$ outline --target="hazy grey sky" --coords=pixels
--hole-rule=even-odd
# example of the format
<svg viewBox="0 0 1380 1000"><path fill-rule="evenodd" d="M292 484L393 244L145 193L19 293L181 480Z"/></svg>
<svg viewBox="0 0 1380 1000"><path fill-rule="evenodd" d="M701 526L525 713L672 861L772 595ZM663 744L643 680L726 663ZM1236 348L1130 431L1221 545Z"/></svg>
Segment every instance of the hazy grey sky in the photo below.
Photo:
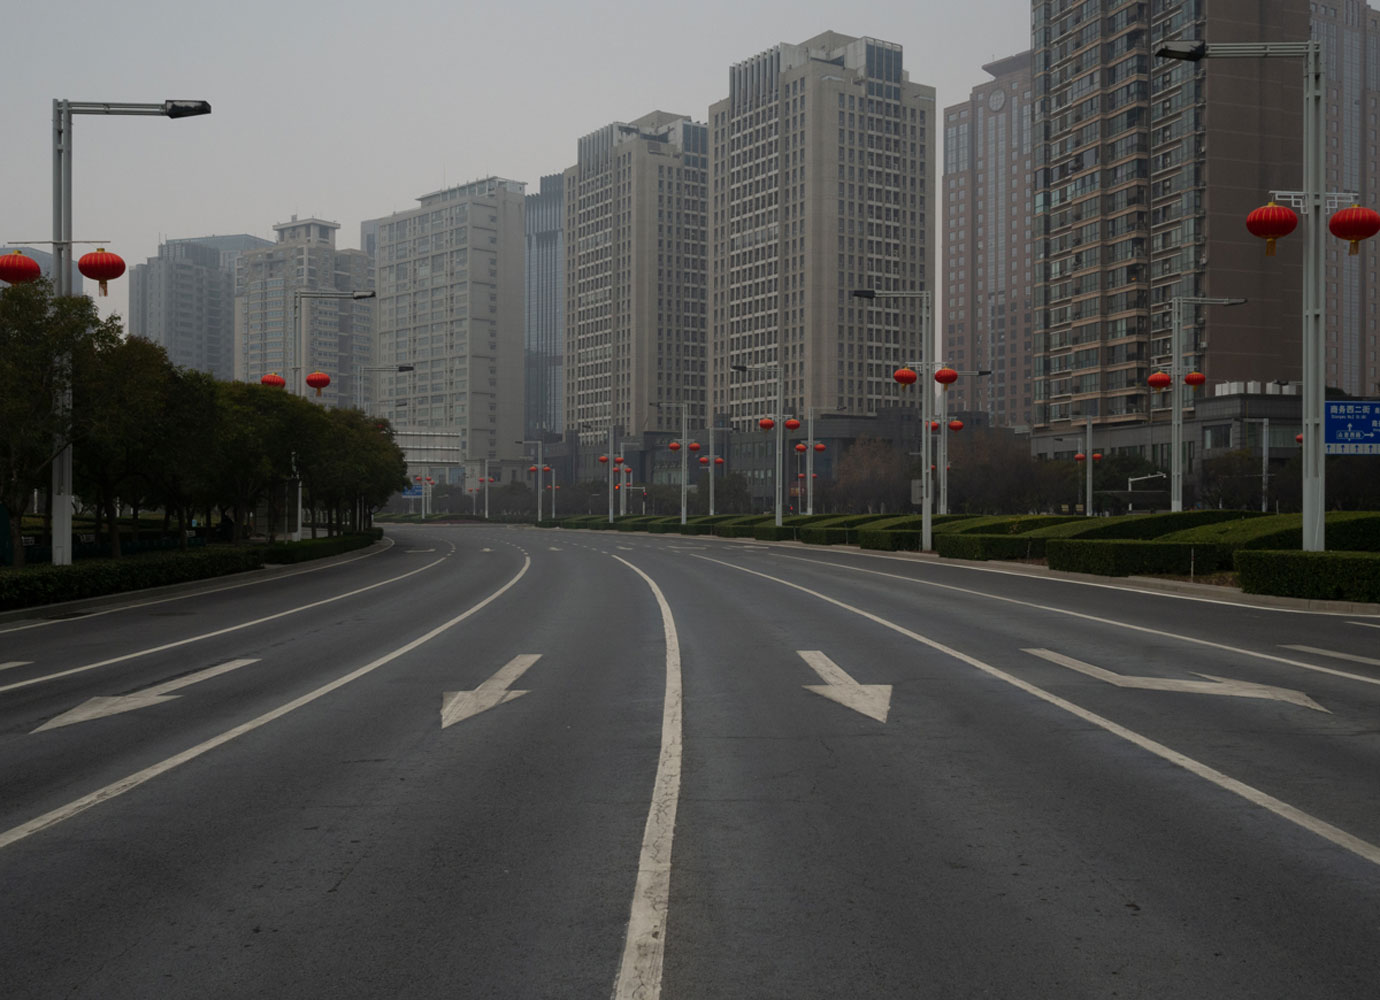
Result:
<svg viewBox="0 0 1380 1000"><path fill-rule="evenodd" d="M936 87L940 108L958 102L986 78L981 65L1029 48L1028 0L865 0L861 2L692 0L674 5L630 0L447 2L443 0L249 0L209 3L192 0L37 0L9 5L0 21L0 62L5 80L0 119L5 184L0 244L51 238L51 100L157 102L170 97L211 101L212 116L174 121L161 118L80 116L74 122L74 240L103 239L132 266L156 254L161 239L239 233L272 238L271 226L296 214L339 222L338 246L357 247L361 220L411 208L420 194L493 174L534 183L574 163L577 138L604 125L659 109L705 119L710 104L728 95L728 67L781 42L797 43L826 30L899 42L911 80ZM127 308L126 277L101 302L102 314Z"/></svg>

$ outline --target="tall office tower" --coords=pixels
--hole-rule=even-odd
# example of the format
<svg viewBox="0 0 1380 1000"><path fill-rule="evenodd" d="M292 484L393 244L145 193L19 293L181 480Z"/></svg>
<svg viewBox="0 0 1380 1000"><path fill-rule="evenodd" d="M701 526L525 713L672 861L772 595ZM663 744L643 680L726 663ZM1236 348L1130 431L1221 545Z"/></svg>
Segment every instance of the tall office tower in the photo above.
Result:
<svg viewBox="0 0 1380 1000"><path fill-rule="evenodd" d="M610 124L579 139L577 163L565 171L566 251L565 426L591 442L601 441L612 425L634 434L652 430L680 431L683 408L691 428L706 427L705 319L706 299L705 220L708 158L706 126L681 115L655 111L631 122Z"/></svg>
<svg viewBox="0 0 1380 1000"><path fill-rule="evenodd" d="M534 438L543 433L559 434L563 431L564 269L564 177L558 174L541 177L539 192L527 195L525 208L526 300L524 437Z"/></svg>
<svg viewBox="0 0 1380 1000"><path fill-rule="evenodd" d="M1311 4L1312 37L1323 41L1325 48L1326 161L1324 166L1327 191L1356 192L1359 203L1376 209L1380 189L1380 163L1376 156L1380 94L1380 13L1360 0ZM1380 395L1380 365L1377 361L1377 305L1367 291L1380 283L1380 255L1373 240L1362 242L1359 255L1349 257L1346 244L1328 239L1325 300L1326 333L1325 382L1350 394L1374 398Z"/></svg>
<svg viewBox="0 0 1380 1000"><path fill-rule="evenodd" d="M325 405L346 407L357 406L359 370L372 356L373 302L349 298L349 293L369 290L369 261L361 250L336 250L334 237L339 224L313 218L299 220L294 215L289 222L275 225L276 243L242 252L236 263L235 336L235 378L255 382L268 372L277 372L288 381L288 390L301 396L314 392L305 385L307 375L319 369L332 379L321 395ZM334 293L327 298L312 293Z"/></svg>
<svg viewBox="0 0 1380 1000"><path fill-rule="evenodd" d="M205 372L218 379L228 380L234 377L234 289L235 263L242 252L273 245L267 240L248 235L231 235L165 241L159 248L158 255L130 270L128 332L162 345L174 365Z"/></svg>
<svg viewBox="0 0 1380 1000"><path fill-rule="evenodd" d="M1032 375L1034 309L1033 206L1034 110L1030 51L983 66L993 79L974 88L967 101L944 109L944 173L945 291L941 324L942 358L958 370L990 370L989 376L960 378L947 392L950 410L985 413L992 426L1029 426L1033 410Z"/></svg>
<svg viewBox="0 0 1380 1000"><path fill-rule="evenodd" d="M420 196L417 208L366 222L366 232L376 233L375 273L378 296L378 366L408 365L412 371L383 373L371 410L409 433L456 438L446 465L522 455L523 424L524 276L524 183L491 177Z"/></svg>
<svg viewBox="0 0 1380 1000"><path fill-rule="evenodd" d="M897 366L918 360L923 310L920 297L867 301L852 297L852 290L921 292L933 290L934 89L908 81L899 44L828 32L797 45L784 43L730 68L730 96L711 106L710 239L713 408L740 429L755 429L759 417L774 413L806 415L809 409L871 413L882 405L915 403L915 389L903 392L891 377ZM777 401L778 364L785 400Z"/></svg>
<svg viewBox="0 0 1380 1000"><path fill-rule="evenodd" d="M1035 203L1038 252L1034 424L1039 427L1080 431L1089 416L1099 425L1142 423L1169 406L1169 394L1150 391L1147 376L1171 365L1172 297L1246 297L1242 307L1190 306L1184 310L1184 364L1202 370L1209 382L1296 379L1300 376L1300 241L1281 241L1279 256L1271 258L1243 226L1248 212L1267 201L1270 191L1301 188L1301 59L1205 59L1195 62L1156 58L1152 51L1167 38L1243 42L1304 39L1309 29L1304 0L1230 0L1108 3L1104 0L1036 0L1032 18L1037 122Z"/></svg>

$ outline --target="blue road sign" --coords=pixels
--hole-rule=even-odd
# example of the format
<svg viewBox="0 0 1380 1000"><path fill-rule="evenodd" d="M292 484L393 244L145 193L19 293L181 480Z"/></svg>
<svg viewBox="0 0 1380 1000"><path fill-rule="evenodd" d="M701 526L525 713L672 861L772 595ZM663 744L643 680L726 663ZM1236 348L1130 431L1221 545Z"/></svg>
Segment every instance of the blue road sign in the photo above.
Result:
<svg viewBox="0 0 1380 1000"><path fill-rule="evenodd" d="M1380 455L1380 400L1331 400L1325 402L1324 445L1325 454Z"/></svg>
<svg viewBox="0 0 1380 1000"><path fill-rule="evenodd" d="M420 486L409 486L402 491L401 495L406 498L419 498L423 496L423 488Z"/></svg>

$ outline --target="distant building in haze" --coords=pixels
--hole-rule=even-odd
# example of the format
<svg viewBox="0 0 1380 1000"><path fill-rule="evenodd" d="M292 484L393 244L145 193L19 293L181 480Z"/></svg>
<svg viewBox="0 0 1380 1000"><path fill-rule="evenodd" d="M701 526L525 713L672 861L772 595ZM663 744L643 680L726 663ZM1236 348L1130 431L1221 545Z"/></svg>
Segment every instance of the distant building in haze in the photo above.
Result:
<svg viewBox="0 0 1380 1000"><path fill-rule="evenodd" d="M526 195L525 218L525 279L526 283L525 386L524 437L534 438L541 434L560 434L563 428L564 286L564 179L559 173L540 178L539 192Z"/></svg>
<svg viewBox="0 0 1380 1000"><path fill-rule="evenodd" d="M990 376L961 378L947 391L948 408L955 411L985 413L992 426L1027 426L1031 423L1034 319L1033 199L1034 109L1030 51L983 66L993 79L974 88L967 101L944 109L944 294L940 327L941 357L958 370L991 370Z"/></svg>
<svg viewBox="0 0 1380 1000"><path fill-rule="evenodd" d="M234 309L235 263L242 252L273 245L267 240L244 234L169 240L159 246L158 256L130 268L128 332L164 346L173 365L205 372L224 381L234 378Z"/></svg>
<svg viewBox="0 0 1380 1000"><path fill-rule="evenodd" d="M332 406L357 406L360 371L372 358L373 301L348 298L352 292L369 290L369 260L361 250L336 250L335 236L339 224L314 218L300 220L294 215L290 221L273 226L278 241L265 247L243 251L236 262L235 335L235 378L257 382L265 373L276 372L287 380L289 391L303 396L313 392L304 385L306 376L317 369L328 375L332 381L322 394L322 402ZM337 297L299 296L298 292L339 293Z"/></svg>

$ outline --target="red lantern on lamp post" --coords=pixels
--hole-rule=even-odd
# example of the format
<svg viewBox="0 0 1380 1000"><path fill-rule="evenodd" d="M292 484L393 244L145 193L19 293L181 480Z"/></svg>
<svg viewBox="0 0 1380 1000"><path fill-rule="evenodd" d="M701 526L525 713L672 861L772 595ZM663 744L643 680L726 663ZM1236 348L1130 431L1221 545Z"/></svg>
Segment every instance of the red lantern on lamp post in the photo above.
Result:
<svg viewBox="0 0 1380 1000"><path fill-rule="evenodd" d="M672 452L678 452L681 448L681 444L677 441L671 441L668 446Z"/></svg>
<svg viewBox="0 0 1380 1000"><path fill-rule="evenodd" d="M953 432L957 432L963 430L964 424L961 420L955 419L948 422L948 429Z"/></svg>
<svg viewBox="0 0 1380 1000"><path fill-rule="evenodd" d="M1334 213L1329 222L1329 230L1337 237L1349 242L1349 255L1359 254L1359 241L1375 236L1380 230L1380 214L1367 207L1353 205Z"/></svg>
<svg viewBox="0 0 1380 1000"><path fill-rule="evenodd" d="M1081 463L1085 461L1086 456L1083 452L1079 452L1074 455L1074 459L1077 463Z"/></svg>
<svg viewBox="0 0 1380 1000"><path fill-rule="evenodd" d="M691 441L687 447L692 452L696 452L701 449L701 445L695 441Z"/></svg>
<svg viewBox="0 0 1380 1000"><path fill-rule="evenodd" d="M1272 201L1266 205L1253 210L1246 219L1247 230L1253 235L1266 240L1266 256L1275 256L1277 240L1292 233L1298 224L1298 216L1292 209Z"/></svg>
<svg viewBox="0 0 1380 1000"><path fill-rule="evenodd" d="M904 385L909 385L913 384L917 381L918 377L917 373L912 369L908 367L903 367L896 370L893 374L893 379L898 383Z"/></svg>
<svg viewBox="0 0 1380 1000"><path fill-rule="evenodd" d="M1100 453L1094 452L1092 456L1093 462L1100 462L1104 456Z"/></svg>
<svg viewBox="0 0 1380 1000"><path fill-rule="evenodd" d="M709 460L708 456L700 456L699 462L702 466L706 466L709 464Z"/></svg>
<svg viewBox="0 0 1380 1000"><path fill-rule="evenodd" d="M769 431L775 427L775 422L772 418L766 417L759 420L759 427L765 431Z"/></svg>
<svg viewBox="0 0 1380 1000"><path fill-rule="evenodd" d="M808 448L806 444L802 443L797 443L794 447L795 451L799 453L803 453L807 452Z"/></svg>
<svg viewBox="0 0 1380 1000"><path fill-rule="evenodd" d="M607 464L609 460L608 455L600 455L597 460L602 464Z"/></svg>
<svg viewBox="0 0 1380 1000"><path fill-rule="evenodd" d="M270 372L261 377L260 381L262 385L272 388L284 388L286 385L286 380L280 375L275 372Z"/></svg>
<svg viewBox="0 0 1380 1000"><path fill-rule="evenodd" d="M322 389L328 386L331 381L330 377L325 373L318 371L314 371L307 376L305 380L307 385L315 390L315 395L319 397L322 393Z"/></svg>
<svg viewBox="0 0 1380 1000"><path fill-rule="evenodd" d="M38 279L41 275L41 266L34 260L26 256L20 251L16 250L12 253L0 256L0 280L12 284L22 284Z"/></svg>
<svg viewBox="0 0 1380 1000"><path fill-rule="evenodd" d="M799 429L801 422L797 419L792 417L787 419L784 424L784 427L788 430L793 431Z"/></svg>
<svg viewBox="0 0 1380 1000"><path fill-rule="evenodd" d="M946 367L942 367L936 371L934 376L935 381L946 388L957 380L959 374L956 370Z"/></svg>
<svg viewBox="0 0 1380 1000"><path fill-rule="evenodd" d="M102 247L98 250L84 255L78 260L78 268L82 275L99 283L99 296L108 295L107 282L118 278L125 272L126 266L124 260L116 254L107 252Z"/></svg>
<svg viewBox="0 0 1380 1000"><path fill-rule="evenodd" d="M824 452L826 449L826 445L821 442L817 442L814 446L814 450L817 452Z"/></svg>
<svg viewBox="0 0 1380 1000"><path fill-rule="evenodd" d="M1188 385L1194 387L1199 387L1205 384L1206 380L1206 376L1201 372L1193 371L1184 375L1184 382Z"/></svg>
<svg viewBox="0 0 1380 1000"><path fill-rule="evenodd" d="M716 456L713 463L717 466L720 466L724 464L724 458Z"/></svg>
<svg viewBox="0 0 1380 1000"><path fill-rule="evenodd" d="M1169 374L1162 372L1155 372L1148 377L1147 382L1149 386L1157 391L1161 391L1169 388L1172 383L1172 379Z"/></svg>

